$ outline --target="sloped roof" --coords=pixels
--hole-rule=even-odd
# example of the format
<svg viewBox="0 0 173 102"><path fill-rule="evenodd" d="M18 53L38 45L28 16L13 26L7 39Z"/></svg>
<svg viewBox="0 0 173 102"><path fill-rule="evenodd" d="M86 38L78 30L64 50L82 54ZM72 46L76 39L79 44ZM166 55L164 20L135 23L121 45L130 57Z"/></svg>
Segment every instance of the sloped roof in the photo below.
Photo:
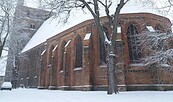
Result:
<svg viewBox="0 0 173 102"><path fill-rule="evenodd" d="M69 18L67 23L65 24L59 22L59 19L55 18L52 17L45 21L42 25L30 40L27 44L22 51L22 53L40 44L44 42L49 38L69 28L73 26L86 20L91 19L93 18L91 14L89 12L85 13L83 11L79 10L76 10L72 12L70 18ZM150 10L151 9L146 10L146 8L142 8L138 6L128 6L130 5L126 6L121 10L121 13L130 13L147 12L154 13L154 11ZM113 11L114 10L116 9L112 9L112 13ZM104 15L103 13L102 15Z"/></svg>
<svg viewBox="0 0 173 102"><path fill-rule="evenodd" d="M54 17L52 17L45 21L38 30L33 36L27 44L22 51L23 52L24 52L44 42L49 38L69 28L88 19L90 19L93 17L90 15L88 15L83 12L81 12L80 15L76 15L75 13L71 15L71 16L68 20L68 22L64 24L65 23L59 22L59 19ZM86 15L84 16L81 15ZM83 17L80 17L81 16Z"/></svg>

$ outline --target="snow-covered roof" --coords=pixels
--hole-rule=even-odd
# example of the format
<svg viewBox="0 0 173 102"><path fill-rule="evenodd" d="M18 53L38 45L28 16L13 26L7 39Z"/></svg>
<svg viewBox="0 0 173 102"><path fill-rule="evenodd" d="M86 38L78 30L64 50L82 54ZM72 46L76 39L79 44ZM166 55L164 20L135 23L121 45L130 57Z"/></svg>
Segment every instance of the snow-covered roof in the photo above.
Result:
<svg viewBox="0 0 173 102"><path fill-rule="evenodd" d="M46 51L46 49L42 51L41 55L43 55Z"/></svg>
<svg viewBox="0 0 173 102"><path fill-rule="evenodd" d="M47 38L48 38L55 35L56 33L57 35L56 30L58 33L58 25L57 27L58 23L57 19L51 18L50 18L44 22L38 30L33 36L27 44L22 51L23 52L24 52L34 47L35 46L39 45L41 43L45 42Z"/></svg>
<svg viewBox="0 0 173 102"><path fill-rule="evenodd" d="M89 40L91 35L91 33L87 33L84 38L84 40Z"/></svg>
<svg viewBox="0 0 173 102"><path fill-rule="evenodd" d="M66 47L70 44L71 40L68 40L68 41L65 46Z"/></svg>
<svg viewBox="0 0 173 102"><path fill-rule="evenodd" d="M78 25L77 24L89 19L92 19L92 16L84 13L83 11L79 11L78 13L80 14L73 13L70 18L69 18L67 23L63 24L65 23L59 22L59 19L54 17L52 17L45 21L38 30L33 36L27 44L22 51L23 52L24 52L44 42L49 38L65 30L74 26L74 25ZM83 15L85 16L82 16ZM81 16L83 17L80 17Z"/></svg>
<svg viewBox="0 0 173 102"><path fill-rule="evenodd" d="M58 45L56 45L52 51L53 53L58 47Z"/></svg>
<svg viewBox="0 0 173 102"><path fill-rule="evenodd" d="M90 13L86 11L87 12L83 12L82 10L75 9L77 10L73 10L73 12L71 12L70 18L69 18L67 23L66 24L60 23L59 24L59 19L52 17L45 21L42 25L30 40L27 45L26 45L22 51L23 52L24 52L44 42L49 38L69 28L73 26L86 20L91 19L93 18L91 14ZM143 12L147 12L146 8L140 8L142 7L131 5L133 6L128 5L124 7L121 11L121 13L132 13ZM115 9L115 6L112 10L113 13ZM152 14L153 12L154 11L149 10L148 11L148 12L151 11ZM102 14L101 12L101 15L105 15L104 13Z"/></svg>
<svg viewBox="0 0 173 102"><path fill-rule="evenodd" d="M149 31L151 32L155 32L154 28L151 26L146 26Z"/></svg>
<svg viewBox="0 0 173 102"><path fill-rule="evenodd" d="M37 8L39 5L39 1L37 0L24 0L24 6L32 7L33 8Z"/></svg>

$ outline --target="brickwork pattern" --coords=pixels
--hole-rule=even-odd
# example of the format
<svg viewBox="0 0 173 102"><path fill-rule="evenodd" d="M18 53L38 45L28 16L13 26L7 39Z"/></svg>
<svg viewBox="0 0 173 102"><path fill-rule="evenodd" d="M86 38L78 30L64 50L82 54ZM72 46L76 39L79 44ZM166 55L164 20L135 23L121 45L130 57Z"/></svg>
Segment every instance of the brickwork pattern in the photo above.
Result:
<svg viewBox="0 0 173 102"><path fill-rule="evenodd" d="M45 48L40 50L36 47L25 53L20 54L23 55L33 55L36 50L42 52L46 50L44 54L36 56L35 57L41 56L40 62L33 58L30 60L23 62L21 58L20 62L21 78L26 64L22 63L30 63L34 61L36 65L32 67L31 72L35 73L35 70L39 70L37 84L39 88L62 89L88 90L106 90L107 86L107 65L100 65L99 33L94 23L94 20L87 20L57 35L47 39L46 43ZM153 85L157 86L159 84L165 85L170 86L168 85L173 85L173 73L172 68L165 70L162 68L156 70L152 70L145 66L137 65L130 63L129 58L127 38L126 34L128 26L131 24L135 25L140 33L147 31L146 26L150 25L154 27L158 25L162 25L165 29L162 29L166 32L171 25L169 19L154 14L146 13L135 13L133 14L123 14L119 16L119 23L121 27L121 32L118 36L117 41L117 67L116 74L118 77L118 82L119 90L134 90L153 89ZM75 68L75 59L76 53L75 49L76 39L79 35L83 40L83 44L82 67L78 68ZM101 19L103 23L104 27L108 27L108 25L106 17L102 17ZM83 39L87 33L91 33L90 39L85 40ZM58 47L53 50L55 51L50 50L52 45ZM107 28L110 36L111 33L110 28ZM27 66L30 70L31 65Z"/></svg>

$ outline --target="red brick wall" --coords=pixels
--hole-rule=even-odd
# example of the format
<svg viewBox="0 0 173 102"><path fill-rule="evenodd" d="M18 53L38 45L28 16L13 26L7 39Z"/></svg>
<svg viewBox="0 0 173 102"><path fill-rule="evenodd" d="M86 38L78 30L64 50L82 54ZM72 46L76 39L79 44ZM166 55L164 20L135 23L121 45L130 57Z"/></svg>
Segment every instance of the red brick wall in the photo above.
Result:
<svg viewBox="0 0 173 102"><path fill-rule="evenodd" d="M92 90L107 87L107 69L106 65L100 65L100 58L99 33L95 25L93 20L88 20L77 25L67 30L48 39L47 39L45 47L46 51L44 55L42 55L42 63L39 79L38 85L46 88L69 89ZM166 18L152 14L146 13L140 13L136 14L123 14L119 16L119 20L121 28L121 34L118 35L118 43L116 52L117 58L117 69L116 74L118 78L118 85L121 90L126 90L126 86L131 90L131 86L145 84L155 84L152 78L156 76L152 76L153 72L151 74L151 70L148 67L139 65L132 66L129 60L128 46L126 33L128 25L132 24L136 25L137 29L141 33L147 30L145 26L150 25L154 27L159 24L166 28L169 28L171 24L169 20ZM76 55L75 46L77 39L76 40L77 35L81 37L83 41L83 51L82 60L83 60L82 64L83 64L81 68L75 68L75 61ZM172 76L172 69L169 70L159 71L159 77L161 81L162 79L164 84L172 84L173 80ZM90 39L85 41L83 39L87 33L92 33ZM108 27L107 19L105 17L101 18L105 27ZM58 45L57 49L52 53L51 46L56 46ZM64 42L68 42L70 39L71 41L67 47L64 46ZM52 61L50 65L48 64L50 61L50 55L53 55ZM25 62L20 62L23 63L19 66L24 69ZM111 34L110 28L107 28L110 36ZM61 51L63 47L65 49L65 53ZM26 54L33 54L29 50ZM36 65L34 69L38 69L38 65ZM32 50L37 51L37 48L33 48ZM41 64L38 60L36 64ZM28 61L34 61L33 59ZM64 58L62 59L63 54ZM62 62L63 60L63 66Z"/></svg>

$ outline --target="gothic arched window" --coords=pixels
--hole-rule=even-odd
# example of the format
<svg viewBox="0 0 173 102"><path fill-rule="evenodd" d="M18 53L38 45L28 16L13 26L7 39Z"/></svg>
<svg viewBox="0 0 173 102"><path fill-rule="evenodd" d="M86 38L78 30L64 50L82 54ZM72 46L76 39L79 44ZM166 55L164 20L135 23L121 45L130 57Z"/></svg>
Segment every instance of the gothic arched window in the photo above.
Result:
<svg viewBox="0 0 173 102"><path fill-rule="evenodd" d="M54 48L54 46L52 45L49 51L49 65L51 65L52 61L52 51Z"/></svg>
<svg viewBox="0 0 173 102"><path fill-rule="evenodd" d="M82 67L82 40L80 36L77 36L76 49L76 59L75 64L76 62L75 67Z"/></svg>
<svg viewBox="0 0 173 102"><path fill-rule="evenodd" d="M105 39L108 39L109 41L108 32L106 28L104 28L105 35L103 36L105 37L101 37L100 35L100 65L102 65L106 64L106 52L105 43ZM106 37L108 38L105 38Z"/></svg>
<svg viewBox="0 0 173 102"><path fill-rule="evenodd" d="M137 63L141 62L141 55L142 57L141 52L141 48L140 44L139 33L137 29L134 25L132 25L132 24L128 26L127 33L128 45L129 53L130 63Z"/></svg>
<svg viewBox="0 0 173 102"><path fill-rule="evenodd" d="M64 59L64 55L66 42L64 40L61 45L61 55L60 53L61 57L60 67L60 71L63 70Z"/></svg>

